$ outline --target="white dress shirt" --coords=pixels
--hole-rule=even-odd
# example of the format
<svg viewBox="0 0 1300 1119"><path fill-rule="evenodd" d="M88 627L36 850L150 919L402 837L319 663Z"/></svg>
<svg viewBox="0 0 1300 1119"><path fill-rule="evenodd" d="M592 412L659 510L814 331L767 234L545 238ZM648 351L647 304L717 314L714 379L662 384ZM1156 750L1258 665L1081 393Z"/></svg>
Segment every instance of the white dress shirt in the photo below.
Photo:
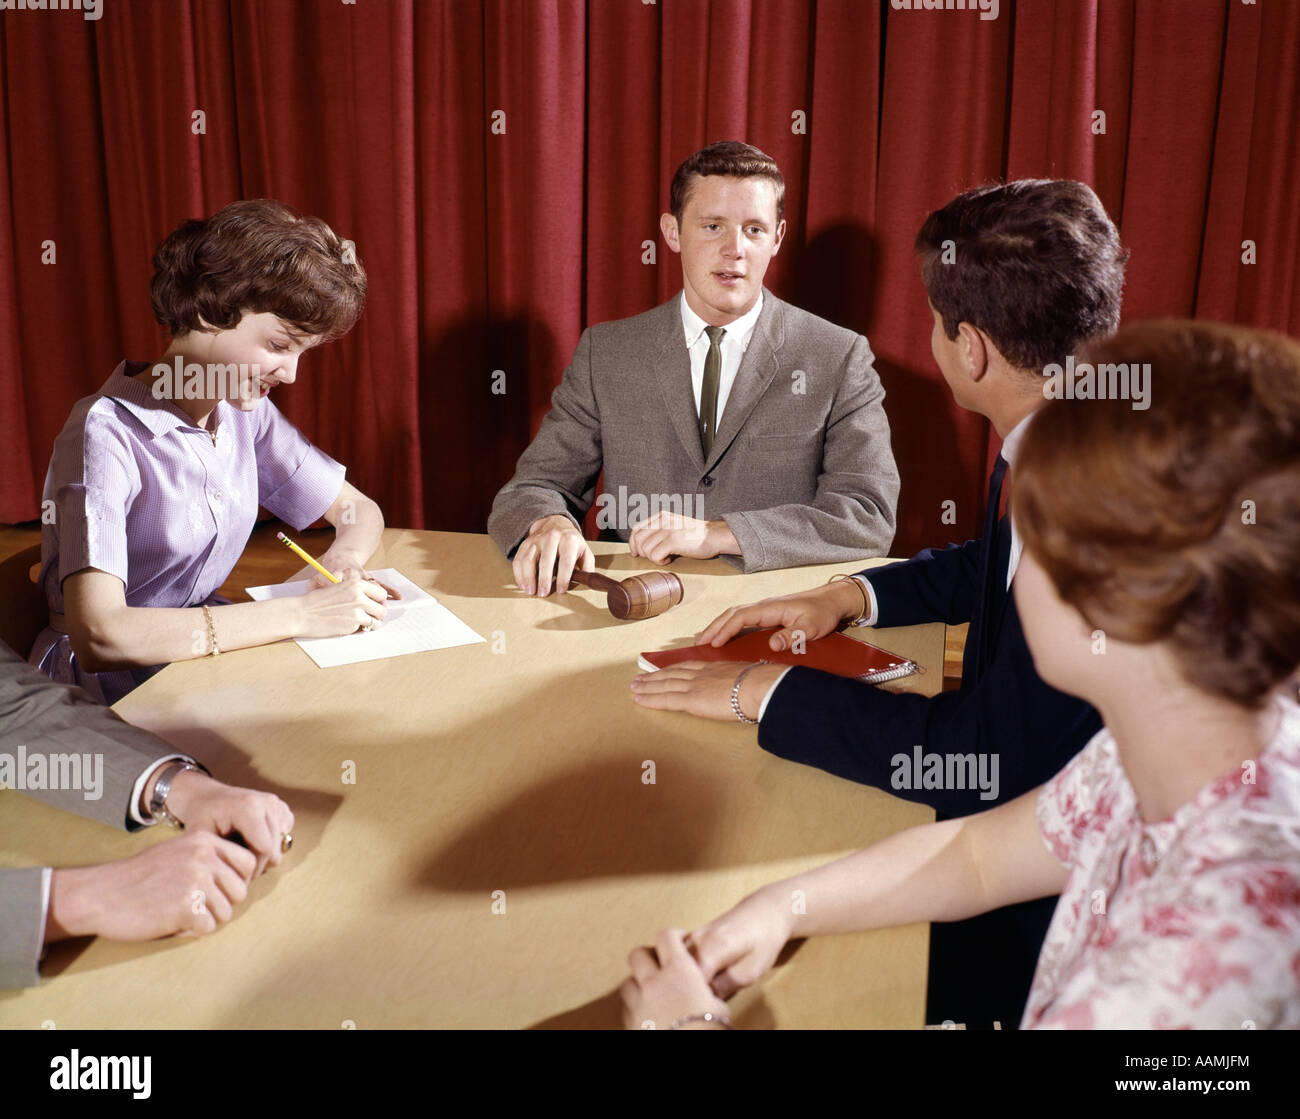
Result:
<svg viewBox="0 0 1300 1119"><path fill-rule="evenodd" d="M716 424L720 426L726 403L745 352L752 338L763 304L762 293L748 313L724 327L725 332L720 342L721 362L716 418ZM710 344L705 328L709 325L690 308L683 291L680 302L685 341L690 356L692 384L696 413L700 413L704 368Z"/></svg>

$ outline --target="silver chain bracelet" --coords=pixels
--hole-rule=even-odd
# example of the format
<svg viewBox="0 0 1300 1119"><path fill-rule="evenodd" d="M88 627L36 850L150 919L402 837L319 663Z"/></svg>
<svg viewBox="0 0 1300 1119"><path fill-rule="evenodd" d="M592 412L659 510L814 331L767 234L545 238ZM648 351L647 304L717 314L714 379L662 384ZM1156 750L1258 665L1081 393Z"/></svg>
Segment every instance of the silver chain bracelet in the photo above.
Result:
<svg viewBox="0 0 1300 1119"><path fill-rule="evenodd" d="M670 1029L677 1030L693 1022L716 1023L729 1030L733 1028L729 1017L724 1014L715 1014L711 1012L706 1012L680 1017L673 1022Z"/></svg>
<svg viewBox="0 0 1300 1119"><path fill-rule="evenodd" d="M743 682L748 673L759 666L764 662L758 662L745 667L738 676L731 691L730 698L731 707L739 722L748 725L756 725L759 721L745 715L739 704L739 693Z"/></svg>

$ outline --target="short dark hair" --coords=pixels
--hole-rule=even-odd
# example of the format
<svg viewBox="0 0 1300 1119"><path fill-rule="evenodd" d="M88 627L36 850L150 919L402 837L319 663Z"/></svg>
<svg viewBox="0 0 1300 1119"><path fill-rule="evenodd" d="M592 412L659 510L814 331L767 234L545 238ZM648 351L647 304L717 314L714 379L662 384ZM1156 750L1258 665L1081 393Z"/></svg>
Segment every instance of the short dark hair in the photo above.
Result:
<svg viewBox="0 0 1300 1119"><path fill-rule="evenodd" d="M1083 341L1111 333L1118 327L1127 251L1121 247L1118 232L1093 191L1083 183L1065 180L1022 180L968 190L928 216L915 241L927 294L950 340L956 338L960 322L967 322L983 331L1012 365L1037 372L1050 363L1062 363Z"/></svg>
<svg viewBox="0 0 1300 1119"><path fill-rule="evenodd" d="M206 219L186 219L160 244L153 258L155 272L151 284L151 301L156 318L175 335L203 328L203 322L220 329L235 328L244 312L270 312L300 332L332 339L347 333L358 319L366 299L367 277L350 242L344 242L323 220L305 215L277 201L264 199L233 202Z"/></svg>
<svg viewBox="0 0 1300 1119"><path fill-rule="evenodd" d="M694 178L714 175L740 178L759 177L767 179L773 183L776 203L778 224L784 218L785 188L784 179L775 161L768 155L755 147L739 141L721 141L699 150L685 160L676 170L670 188L670 210L679 226Z"/></svg>
<svg viewBox="0 0 1300 1119"><path fill-rule="evenodd" d="M1139 411L1126 399L1050 400L1035 414L1017 451L1013 503L1017 530L1066 603L1111 637L1135 644L1167 641L1183 676L1198 689L1255 707L1300 666L1300 601L1295 592L1295 572L1300 569L1300 344L1277 333L1211 323L1166 321L1127 325L1112 337L1084 346L1079 357L1097 368L1103 363L1150 364L1150 407Z"/></svg>

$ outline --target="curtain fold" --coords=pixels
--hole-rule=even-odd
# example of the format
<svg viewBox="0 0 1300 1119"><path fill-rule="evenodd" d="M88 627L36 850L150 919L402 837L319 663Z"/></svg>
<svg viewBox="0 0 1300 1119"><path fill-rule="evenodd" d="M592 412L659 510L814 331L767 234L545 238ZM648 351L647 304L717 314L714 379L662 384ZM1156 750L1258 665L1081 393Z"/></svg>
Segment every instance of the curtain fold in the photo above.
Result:
<svg viewBox="0 0 1300 1119"><path fill-rule="evenodd" d="M98 22L74 12L7 12L0 16L0 523L35 519L52 442L76 399L96 390L121 357L153 358L167 345L147 302L153 248L178 222L242 197L275 197L326 220L354 243L370 277L370 299L357 329L302 361L297 384L276 394L283 410L401 525L481 532L493 497L541 419L583 327L648 309L680 289L680 264L657 233L673 169L691 151L720 138L745 138L775 156L787 177L787 239L767 278L776 294L867 335L879 360L903 483L896 554L979 531L986 469L998 443L986 422L954 405L929 354L930 319L911 246L923 217L960 189L1010 177L1077 177L1094 185L1132 251L1124 317L1199 315L1300 333L1300 131L1300 5L1219 0L1004 0L994 21L973 12L897 11L881 0L399 0L106 0ZM957 524L942 520L946 500L957 502Z"/></svg>

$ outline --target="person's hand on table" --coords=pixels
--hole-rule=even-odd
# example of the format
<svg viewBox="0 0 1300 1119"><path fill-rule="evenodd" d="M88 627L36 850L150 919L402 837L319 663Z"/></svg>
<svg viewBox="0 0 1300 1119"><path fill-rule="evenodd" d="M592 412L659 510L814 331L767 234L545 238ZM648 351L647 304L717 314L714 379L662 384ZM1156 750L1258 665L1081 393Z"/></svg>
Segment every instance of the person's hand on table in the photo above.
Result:
<svg viewBox="0 0 1300 1119"><path fill-rule="evenodd" d="M660 670L639 675L630 683L633 697L638 704L651 708L680 711L703 717L737 722L730 700L732 688L746 665L740 662L718 662L686 661ZM761 664L745 675L738 698L742 713L755 720L764 697L786 666Z"/></svg>
<svg viewBox="0 0 1300 1119"><path fill-rule="evenodd" d="M186 770L175 776L166 799L166 808L191 831L203 830L225 837L237 831L256 858L255 874L260 875L270 866L279 866L284 856L282 846L283 836L292 834L295 818L287 803L271 793L226 785L196 770ZM143 797L145 805L150 802L151 789L147 786Z"/></svg>
<svg viewBox="0 0 1300 1119"><path fill-rule="evenodd" d="M550 515L533 522L527 536L517 549L512 564L513 577L517 586L526 594L547 597L551 592L553 579L556 592L562 594L568 591L573 570L593 571L595 567L594 555L581 533L569 519L560 515Z"/></svg>
<svg viewBox="0 0 1300 1119"><path fill-rule="evenodd" d="M258 863L254 853L209 831L195 831L151 847L131 857L97 866L54 869L45 934L47 943L68 937L96 935L114 940L137 941L178 934L204 935L232 918L234 906L243 901Z"/></svg>
<svg viewBox="0 0 1300 1119"><path fill-rule="evenodd" d="M670 512L659 511L637 524L632 530L629 539L630 555L642 557L657 565L665 565L675 556L702 559L708 559L723 554L741 554L740 546L725 520L705 521Z"/></svg>
<svg viewBox="0 0 1300 1119"><path fill-rule="evenodd" d="M858 584L851 580L838 580L823 586L788 595L770 598L753 604L729 608L711 622L697 638L697 643L719 647L747 628L781 627L768 641L773 651L783 651L791 646L800 632L806 642L823 637L835 631L843 621L859 618L864 598Z"/></svg>
<svg viewBox="0 0 1300 1119"><path fill-rule="evenodd" d="M666 1029L685 1018L697 1019L680 1025L682 1029L724 1029L721 1024L702 1021L697 1018L707 1013L726 1018L727 1007L710 989L708 981L686 946L684 932L679 929L667 929L657 935L654 950L644 947L635 948L627 959L633 975L622 984L619 991L623 1004L623 1022L627 1029L651 1028Z"/></svg>
<svg viewBox="0 0 1300 1119"><path fill-rule="evenodd" d="M795 920L790 893L785 883L773 883L746 897L734 907L691 935L690 939L700 971L709 981L713 992L721 998L730 998L739 990L756 982L771 969L782 949L795 932Z"/></svg>
<svg viewBox="0 0 1300 1119"><path fill-rule="evenodd" d="M384 603L388 596L385 590L376 582L353 575L336 584L329 584L308 592L293 601L299 604L298 637L326 637L350 634L362 629L371 630L381 624L387 613Z"/></svg>

